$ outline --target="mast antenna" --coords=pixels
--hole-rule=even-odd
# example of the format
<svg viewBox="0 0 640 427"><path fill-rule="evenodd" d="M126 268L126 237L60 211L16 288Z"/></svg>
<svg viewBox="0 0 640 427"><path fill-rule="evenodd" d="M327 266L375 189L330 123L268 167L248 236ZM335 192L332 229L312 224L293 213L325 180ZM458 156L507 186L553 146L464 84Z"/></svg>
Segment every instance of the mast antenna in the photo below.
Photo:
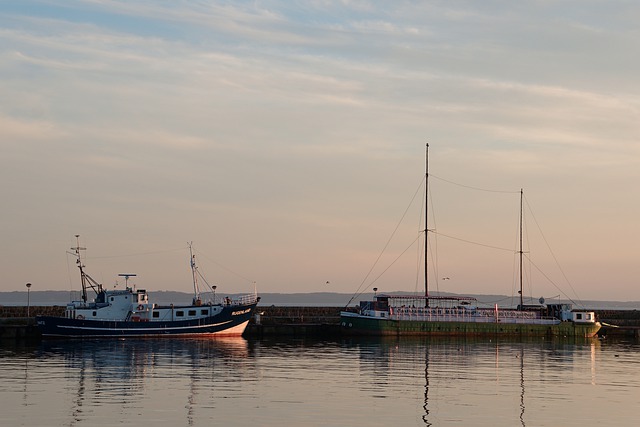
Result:
<svg viewBox="0 0 640 427"><path fill-rule="evenodd" d="M119 277L124 277L125 279L125 288L128 289L129 289L128 285L128 281L130 277L135 277L138 275L136 274L118 274ZM135 283L134 285L134 291L135 289Z"/></svg>

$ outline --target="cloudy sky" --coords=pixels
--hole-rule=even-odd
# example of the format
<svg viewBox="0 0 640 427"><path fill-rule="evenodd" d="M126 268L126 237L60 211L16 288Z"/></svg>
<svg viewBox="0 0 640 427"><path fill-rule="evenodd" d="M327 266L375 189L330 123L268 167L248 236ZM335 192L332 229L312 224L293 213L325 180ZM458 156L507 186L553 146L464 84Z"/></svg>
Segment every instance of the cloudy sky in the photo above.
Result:
<svg viewBox="0 0 640 427"><path fill-rule="evenodd" d="M525 189L525 221L526 294L549 297L561 294L580 299L640 300L640 190L640 27L640 5L633 1L302 1L215 1L15 0L0 3L0 231L0 291L22 290L29 281L35 290L79 288L73 259L66 253L79 233L89 272L106 285L115 285L118 273L137 273L136 283L150 290L191 290L187 243L192 240L203 274L224 293L250 291L254 280L260 292L353 292L375 286L384 291L421 289L419 237L426 143L430 143L430 238L433 248L432 287L441 291L510 294L514 293L520 188ZM407 209L406 218L376 265L376 260Z"/></svg>

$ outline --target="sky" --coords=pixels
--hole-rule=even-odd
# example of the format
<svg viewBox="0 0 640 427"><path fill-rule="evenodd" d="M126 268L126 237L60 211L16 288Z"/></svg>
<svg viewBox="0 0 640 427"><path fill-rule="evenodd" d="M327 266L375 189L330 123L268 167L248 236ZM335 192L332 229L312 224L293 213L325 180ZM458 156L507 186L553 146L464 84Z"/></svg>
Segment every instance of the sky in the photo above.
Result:
<svg viewBox="0 0 640 427"><path fill-rule="evenodd" d="M429 143L429 277L431 291L512 295L516 292L520 188L524 189L525 295L550 298L559 295L582 300L640 300L640 196L640 84L640 4L634 1L297 1L6 0L0 3L0 291L49 290L79 289L75 259L67 253L79 237L87 272L106 286L123 286L119 273L136 273L136 285L151 290L191 291L188 242L192 242L201 273L222 292L265 292L294 292L421 291L420 242L424 195L425 143Z"/></svg>

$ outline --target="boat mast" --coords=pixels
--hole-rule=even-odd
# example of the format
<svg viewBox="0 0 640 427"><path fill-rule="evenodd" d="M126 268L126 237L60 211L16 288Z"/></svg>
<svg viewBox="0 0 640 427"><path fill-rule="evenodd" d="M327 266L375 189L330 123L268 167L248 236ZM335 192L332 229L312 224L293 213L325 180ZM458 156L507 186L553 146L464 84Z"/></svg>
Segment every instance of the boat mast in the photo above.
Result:
<svg viewBox="0 0 640 427"><path fill-rule="evenodd" d="M73 250L76 257L76 263L80 271L81 278L82 294L83 303L87 303L87 279L85 274L83 270L83 266L81 260L80 251L87 249L83 247L80 247L79 242L79 235L75 235L77 244L76 243L76 247L69 248Z"/></svg>
<svg viewBox="0 0 640 427"><path fill-rule="evenodd" d="M429 167L428 154L429 145L427 142L426 146L425 163L425 234L424 238L425 240L424 244L425 244L424 250L425 256L424 270L425 290L425 306L428 307L429 306L428 279L428 215L428 180L429 176L428 165Z"/></svg>
<svg viewBox="0 0 640 427"><path fill-rule="evenodd" d="M519 264L519 283L520 287L519 291L520 297L520 307L521 311L524 308L523 303L523 190L521 187L520 196L520 233Z"/></svg>
<svg viewBox="0 0 640 427"><path fill-rule="evenodd" d="M193 255L192 248L192 241L187 244L189 245L190 255L190 262L192 273L192 277L194 289L194 302L200 299L199 296L199 292L197 280L197 273L196 271L197 269L195 261L195 255Z"/></svg>

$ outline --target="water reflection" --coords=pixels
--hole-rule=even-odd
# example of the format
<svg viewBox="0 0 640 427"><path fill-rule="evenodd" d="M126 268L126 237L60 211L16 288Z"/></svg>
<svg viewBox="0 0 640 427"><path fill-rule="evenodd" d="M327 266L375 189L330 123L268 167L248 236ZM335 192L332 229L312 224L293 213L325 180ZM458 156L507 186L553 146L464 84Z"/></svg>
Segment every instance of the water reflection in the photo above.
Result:
<svg viewBox="0 0 640 427"><path fill-rule="evenodd" d="M463 337L394 337L373 339L352 339L345 342L347 346L359 349L362 373L372 372L373 382L366 387L375 391L371 396L383 398L395 394L397 390L385 390L395 386L394 375L405 379L419 369L423 374L422 423L427 426L442 424L442 406L451 406L472 413L482 413L487 408L496 406L496 402L513 402L514 422L526 427L528 399L526 392L529 382L533 381L535 387L540 388L541 376L545 382L556 381L577 365L581 370L586 349L590 355L592 379L596 373L595 353L601 343L596 339L486 339ZM551 389L548 393L551 398L560 393ZM439 409L440 415L434 417L433 405ZM443 421L456 422L456 417L452 416ZM451 388L459 392L450 394Z"/></svg>
<svg viewBox="0 0 640 427"><path fill-rule="evenodd" d="M251 425L272 426L290 425L325 426L375 424L450 426L469 424L480 427L554 425L559 419L571 421L566 425L593 425L606 412L605 425L637 425L630 422L640 401L640 364L638 344L591 340L502 340L422 337L404 338L328 340L288 339L256 340L192 340L52 341L33 346L0 346L0 425L59 425L105 427L120 424L146 426L169 425L209 426L212 419L231 427Z"/></svg>
<svg viewBox="0 0 640 427"><path fill-rule="evenodd" d="M219 372L232 360L247 358L249 354L248 342L241 338L220 339L139 340L63 341L45 341L36 349L35 357L51 362L65 373L68 387L76 387L69 414L71 426L88 421L92 414L84 409L105 406L117 406L121 414L141 409L141 402L154 386L153 381L166 378L169 387L185 380L189 383L183 386L187 391L185 404L187 425L193 425L200 389L212 387L215 371Z"/></svg>

